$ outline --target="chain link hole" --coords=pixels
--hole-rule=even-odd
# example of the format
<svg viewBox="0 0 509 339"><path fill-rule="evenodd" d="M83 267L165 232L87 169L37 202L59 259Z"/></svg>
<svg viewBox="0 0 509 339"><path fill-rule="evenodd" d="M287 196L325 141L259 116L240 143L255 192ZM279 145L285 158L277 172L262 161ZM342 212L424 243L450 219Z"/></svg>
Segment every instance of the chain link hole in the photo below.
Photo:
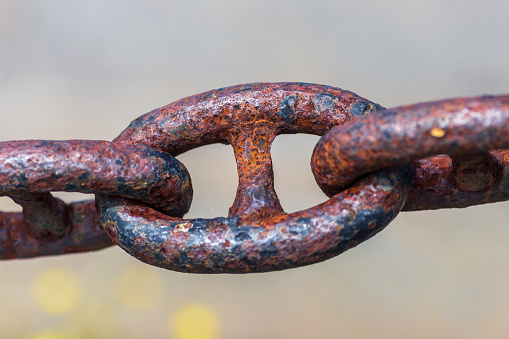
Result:
<svg viewBox="0 0 509 339"><path fill-rule="evenodd" d="M193 187L193 201L190 210L185 216L185 218L204 218L227 217L229 208L233 204L238 183L238 175L236 169L236 163L232 147L219 144L214 144L197 148L180 155L177 157L186 167L190 173Z"/></svg>
<svg viewBox="0 0 509 339"><path fill-rule="evenodd" d="M313 150L320 137L318 136L306 134L297 134L295 135L281 135L276 137L271 150L273 162L275 189L285 212L290 213L312 207L329 199L324 195L315 182L310 165L310 161Z"/></svg>
<svg viewBox="0 0 509 339"><path fill-rule="evenodd" d="M95 199L95 195L93 194L89 194L73 192L51 192L52 195L57 198L62 200L68 204L74 202L78 202L88 200Z"/></svg>
<svg viewBox="0 0 509 339"><path fill-rule="evenodd" d="M94 194L88 194L72 192L50 192L53 196L62 200L67 203L76 202L94 199ZM0 197L0 212L22 212L22 207L14 202L8 197L4 196L5 197Z"/></svg>
<svg viewBox="0 0 509 339"><path fill-rule="evenodd" d="M8 197L4 196L0 197L0 211L3 212L21 212L23 208Z"/></svg>

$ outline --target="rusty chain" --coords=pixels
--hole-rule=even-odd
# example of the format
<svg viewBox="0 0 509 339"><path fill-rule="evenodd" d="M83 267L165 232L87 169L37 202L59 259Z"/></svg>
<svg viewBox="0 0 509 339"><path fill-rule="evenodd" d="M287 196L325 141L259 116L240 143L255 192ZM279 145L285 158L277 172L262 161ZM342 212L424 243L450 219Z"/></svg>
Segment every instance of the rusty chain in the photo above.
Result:
<svg viewBox="0 0 509 339"><path fill-rule="evenodd" d="M454 99L386 109L349 91L322 85L294 83L262 83L236 86L210 91L183 99L148 113L133 121L113 142L84 140L56 141L8 141L0 143L0 194L11 198L23 208L22 213L0 213L0 258L7 259L97 250L115 243L132 255L148 264L183 272L218 273L241 273L279 270L316 263L335 256L375 235L394 219L400 211L463 207L509 199L508 151L509 145L509 95ZM228 216L210 219L181 219L190 207L192 196L191 179L184 165L173 157L186 151L210 143L229 143L233 147L239 176L239 183L235 199ZM288 214L284 212L275 193L270 148L275 136L290 133L307 133L323 136L315 147L311 162L313 173L319 186L330 198L327 202L306 210ZM50 191L69 191L95 194L97 200L67 204L51 195Z"/></svg>

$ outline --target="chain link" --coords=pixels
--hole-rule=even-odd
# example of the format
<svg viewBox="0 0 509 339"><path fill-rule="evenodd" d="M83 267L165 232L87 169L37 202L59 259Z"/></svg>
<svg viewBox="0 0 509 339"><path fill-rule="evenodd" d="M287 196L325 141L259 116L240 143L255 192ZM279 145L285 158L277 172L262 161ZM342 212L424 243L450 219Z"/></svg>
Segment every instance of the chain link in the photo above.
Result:
<svg viewBox="0 0 509 339"><path fill-rule="evenodd" d="M446 100L396 108L388 110L351 92L323 85L292 83L261 83L235 86L207 92L186 98L148 113L133 121L113 142L82 140L58 141L10 141L0 143L0 193L11 198L23 207L23 213L0 213L0 258L7 259L96 250L115 243L132 255L149 264L183 272L218 273L241 273L279 270L316 263L335 256L373 236L391 222L400 211L460 207L509 199L509 181L507 173L509 138L504 132L509 126L509 96L492 96ZM208 219L181 219L190 207L192 196L191 179L184 165L173 157L188 150L211 143L224 143L233 146L239 177L237 194L227 217ZM305 133L323 135L312 156L312 168L318 185L330 198L327 202L306 210L289 214L284 212L275 193L270 152L272 142L278 134ZM70 191L96 194L96 205L91 201L66 204L50 195L50 191Z"/></svg>
<svg viewBox="0 0 509 339"><path fill-rule="evenodd" d="M509 95L445 100L420 104L380 111L358 119L346 125L334 127L318 142L312 157L312 169L318 184L327 195L331 196L345 188L358 177L379 169L403 164L418 160L414 165L413 185L409 199L403 210L417 210L462 207L485 203L507 200L508 196L509 180L507 172L508 154L507 150L495 150L509 147ZM448 158L443 156L419 160L437 154L449 154Z"/></svg>

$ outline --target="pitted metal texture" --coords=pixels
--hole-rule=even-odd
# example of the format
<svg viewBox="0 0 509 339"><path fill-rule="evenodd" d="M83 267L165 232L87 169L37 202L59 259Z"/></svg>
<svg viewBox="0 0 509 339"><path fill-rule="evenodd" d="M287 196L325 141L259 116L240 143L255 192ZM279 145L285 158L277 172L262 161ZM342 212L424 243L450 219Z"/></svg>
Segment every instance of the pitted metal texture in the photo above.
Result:
<svg viewBox="0 0 509 339"><path fill-rule="evenodd" d="M0 227L2 231L0 242L0 257L6 258L23 257L57 253L58 244L62 244L61 252L82 251L99 248L112 244L105 240L105 235L97 224L96 212L90 202L67 205L60 200L53 198L49 191L59 191L93 193L112 193L122 196L136 199L170 215L181 216L187 212L190 206L192 197L192 189L189 176L185 167L170 155L141 145L137 146L119 145L105 141L76 140L64 141L52 141L31 140L0 142L0 194L9 196L23 207L23 213L0 213ZM56 240L55 249L50 249L49 243ZM39 242L49 244L46 246L38 246ZM87 221L80 218L81 213L86 217Z"/></svg>
<svg viewBox="0 0 509 339"><path fill-rule="evenodd" d="M508 158L509 138L505 132L509 126L509 95L490 96L444 100L388 109L348 91L328 86L302 83L255 83L214 90L182 99L148 113L133 121L113 142L85 140L54 141L34 140L0 142L0 194L10 197L24 208L22 213L0 213L0 258L8 259L96 250L116 243L130 254L149 264L182 272L207 273L243 273L273 271L312 264L335 256L375 235L394 219L400 211L461 207L509 199ZM234 151L239 179L236 196L227 217L208 219L182 219L190 206L192 198L191 178L184 165L173 157L194 148L213 143L231 144ZM322 136L312 156L312 169L318 184L330 198L327 202L306 210L289 214L284 212L275 193L270 149L276 135L291 133L308 133ZM51 195L52 191L70 191L96 194L96 207L92 201L67 204Z"/></svg>
<svg viewBox="0 0 509 339"><path fill-rule="evenodd" d="M310 84L279 83L242 85L208 92L187 98L153 111L134 121L114 142L134 145L143 144L175 155L198 146L218 142L231 144L236 158L239 181L236 197L227 218L203 219L190 220L166 217L150 208L141 207L125 200L101 195L97 196L101 222L114 241L127 252L149 264L184 272L215 273L241 273L279 270L318 262L336 255L369 238L388 224L397 214L405 201L410 184L409 165L374 173L358 185L320 206L288 215L283 210L275 193L270 148L276 135L286 133L309 133L321 135L330 128L382 108L378 105L354 94L337 88ZM377 196L376 203L370 203L373 196Z"/></svg>
<svg viewBox="0 0 509 339"><path fill-rule="evenodd" d="M413 186L405 210L413 210L464 207L476 204L500 201L509 199L508 182L508 151L500 150L509 146L509 95L444 100L384 110L331 129L318 143L312 157L312 167L317 183L327 195L331 196L348 186L355 178L379 169L396 166L414 161L415 169L413 177Z"/></svg>

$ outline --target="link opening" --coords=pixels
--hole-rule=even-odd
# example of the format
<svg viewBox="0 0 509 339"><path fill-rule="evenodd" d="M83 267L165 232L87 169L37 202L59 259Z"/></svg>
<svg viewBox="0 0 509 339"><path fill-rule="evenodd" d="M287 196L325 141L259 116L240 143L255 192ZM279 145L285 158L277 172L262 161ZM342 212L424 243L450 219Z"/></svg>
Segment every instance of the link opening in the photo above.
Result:
<svg viewBox="0 0 509 339"><path fill-rule="evenodd" d="M273 164L275 189L285 212L290 213L309 208L316 205L320 204L328 199L319 188L316 183L313 176L310 165L310 161L313 150L320 137L315 135L305 134L284 134L276 137L271 150Z"/></svg>
<svg viewBox="0 0 509 339"><path fill-rule="evenodd" d="M205 218L224 217L228 215L228 210L232 204L235 198L235 194L238 183L238 175L236 169L236 164L232 147L228 145L216 144L212 144L188 151L175 157L185 165L190 174L194 192L193 200L189 211L184 218Z"/></svg>

